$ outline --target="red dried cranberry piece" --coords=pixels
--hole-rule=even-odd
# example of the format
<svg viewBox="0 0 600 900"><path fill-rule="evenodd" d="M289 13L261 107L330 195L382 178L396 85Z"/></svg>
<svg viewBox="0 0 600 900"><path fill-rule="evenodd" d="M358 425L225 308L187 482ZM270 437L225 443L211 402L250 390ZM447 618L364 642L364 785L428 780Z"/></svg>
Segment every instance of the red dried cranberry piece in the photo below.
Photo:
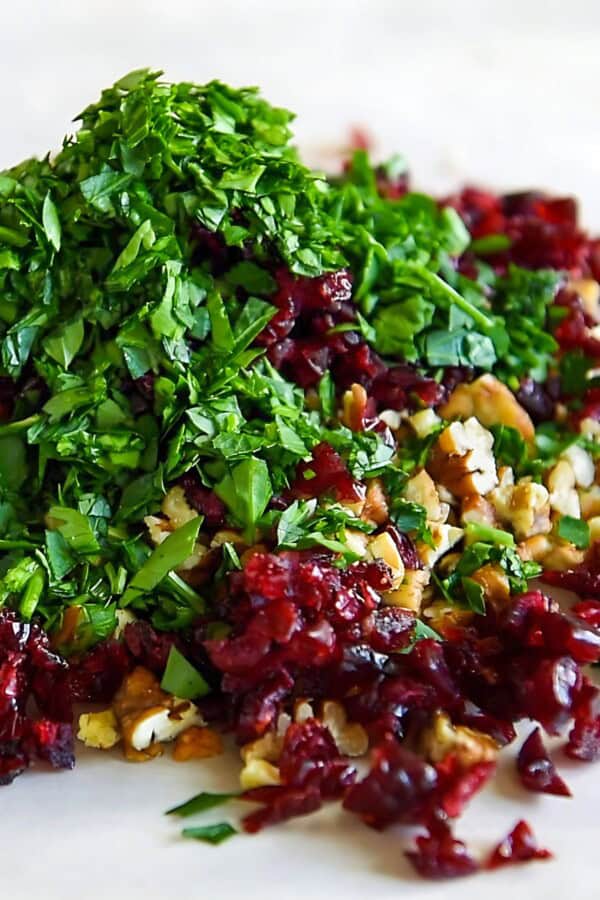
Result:
<svg viewBox="0 0 600 900"><path fill-rule="evenodd" d="M226 506L214 491L201 485L195 473L189 472L181 478L181 483L188 503L204 517L204 525L211 529L218 529L225 523L226 513Z"/></svg>
<svg viewBox="0 0 600 900"><path fill-rule="evenodd" d="M517 767L522 784L528 789L532 791L564 796L571 796L570 790L558 773L544 746L540 729L536 727L522 745L517 760Z"/></svg>
<svg viewBox="0 0 600 900"><path fill-rule="evenodd" d="M363 623L363 631L365 640L375 651L385 653L397 652L409 646L413 636L415 624L415 616L412 611L398 607L384 607L372 613Z"/></svg>
<svg viewBox="0 0 600 900"><path fill-rule="evenodd" d="M569 734L569 739L565 749L567 756L582 761L593 761L600 758L600 690L586 678L576 704L573 728Z"/></svg>
<svg viewBox="0 0 600 900"><path fill-rule="evenodd" d="M560 571L548 570L544 572L543 579L546 583L570 590L580 595L584 595L590 598L600 599L600 542L592 545L583 563L567 571Z"/></svg>
<svg viewBox="0 0 600 900"><path fill-rule="evenodd" d="M5 786L9 784L27 769L29 762L28 756L17 741L0 743L0 786Z"/></svg>
<svg viewBox="0 0 600 900"><path fill-rule="evenodd" d="M237 736L240 743L248 742L262 736L275 722L280 711L281 703L286 696L288 696L293 686L293 680L287 672L282 669L277 674L266 679L253 691L247 694L238 715Z"/></svg>
<svg viewBox="0 0 600 900"><path fill-rule="evenodd" d="M538 847L534 833L526 821L520 820L513 829L496 847L491 854L487 863L487 868L493 869L507 864L528 861L536 859L550 859L553 855L550 851Z"/></svg>
<svg viewBox="0 0 600 900"><path fill-rule="evenodd" d="M438 785L438 777L435 769L422 759L403 747L392 737L386 739L374 749L372 766L367 776L349 789L344 800L344 808L359 815L366 824L378 829L382 829L396 822L418 822L421 814L431 799Z"/></svg>
<svg viewBox="0 0 600 900"><path fill-rule="evenodd" d="M557 734L563 729L572 716L576 698L581 687L581 675L578 665L571 657L565 656L559 658L524 661L528 673L524 672L522 666L515 667L513 688L522 706L523 714L540 722L548 733Z"/></svg>
<svg viewBox="0 0 600 900"><path fill-rule="evenodd" d="M140 620L126 624L123 635L125 644L131 656L137 664L149 669L157 675L161 676L165 669L170 651L175 641L175 635L165 632L158 632L147 622ZM104 648L104 654L96 648L98 656L105 656L108 648ZM91 664L88 660L88 670Z"/></svg>
<svg viewBox="0 0 600 900"><path fill-rule="evenodd" d="M252 834L256 833L265 827L276 824L294 817L306 815L316 811L322 806L322 798L319 790L313 787L301 788L285 787L281 788L275 787L270 789L268 801L263 808L248 815L241 821L245 831ZM250 791L243 795L243 799L260 802L266 799L264 788L258 796L254 796L254 792Z"/></svg>
<svg viewBox="0 0 600 900"><path fill-rule="evenodd" d="M406 534L400 532L395 527L390 525L385 530L390 534L397 546L406 569L416 570L422 568L422 563L419 557L416 546L412 539Z"/></svg>
<svg viewBox="0 0 600 900"><path fill-rule="evenodd" d="M468 852L464 843L454 838L450 829L447 825L437 825L435 829L429 830L426 835L417 836L415 840L416 848L405 852L406 856L420 875L425 878L432 879L441 879L467 876L477 871L481 867Z"/></svg>
<svg viewBox="0 0 600 900"><path fill-rule="evenodd" d="M54 768L72 769L75 764L73 730L71 724L53 721L46 719L39 719L31 724L31 735L36 754L39 759L46 761Z"/></svg>
<svg viewBox="0 0 600 900"><path fill-rule="evenodd" d="M357 501L364 498L365 488L353 479L340 455L328 444L324 442L317 445L313 450L312 459L307 462L301 462L297 468L296 477L292 486L292 493L299 497L319 497L323 495L330 494L338 501L346 500Z"/></svg>
<svg viewBox="0 0 600 900"><path fill-rule="evenodd" d="M436 800L436 804L447 817L454 818L459 817L468 803L475 794L479 792L496 771L496 764L492 762L485 762L477 763L465 769L451 753L436 765L439 784Z"/></svg>
<svg viewBox="0 0 600 900"><path fill-rule="evenodd" d="M80 660L71 664L71 669L68 680L70 690L74 700L81 702L109 702L120 686L125 676L131 667L131 660L124 645L116 640L109 639L98 644L94 647Z"/></svg>
<svg viewBox="0 0 600 900"><path fill-rule="evenodd" d="M307 721L290 725L285 734L283 750L279 762L279 767L282 779L285 784L299 788L318 788L322 796L328 798L339 797L355 778L355 769L340 757L336 744L328 729L314 718Z"/></svg>
<svg viewBox="0 0 600 900"><path fill-rule="evenodd" d="M527 376L521 383L519 389L516 394L516 398L529 414L532 419L536 424L553 419L555 407L555 402L548 394L542 384Z"/></svg>
<svg viewBox="0 0 600 900"><path fill-rule="evenodd" d="M600 629L600 601L596 600L582 600L575 604L571 608L571 612L592 627Z"/></svg>

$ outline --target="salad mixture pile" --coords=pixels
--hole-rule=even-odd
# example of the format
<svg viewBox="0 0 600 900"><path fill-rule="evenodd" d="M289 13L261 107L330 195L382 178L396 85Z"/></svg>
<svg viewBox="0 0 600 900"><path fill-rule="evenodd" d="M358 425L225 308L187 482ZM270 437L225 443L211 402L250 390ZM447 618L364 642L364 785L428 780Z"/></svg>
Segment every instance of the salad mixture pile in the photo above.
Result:
<svg viewBox="0 0 600 900"><path fill-rule="evenodd" d="M79 130L55 157L27 161L0 175L0 783L7 784L32 764L73 767L75 739L104 750L119 744L128 760L149 760L172 742L176 761L199 759L222 753L222 735L233 734L241 749L242 828L251 833L334 802L375 829L402 823L420 827L408 858L424 877L464 876L483 866L546 856L522 821L485 861L477 861L451 830L466 803L493 775L499 750L516 739L515 722L534 720L518 756L518 776L527 790L569 795L541 735L564 735L564 753L586 762L600 757L600 693L584 667L600 659L600 373L600 247L579 228L574 201L533 193L498 196L472 189L441 201L410 190L402 158L374 167L365 151L356 151L338 178L305 168L290 144L290 113L267 104L254 89L162 83L157 72L137 71L119 81L81 114ZM185 835L217 843L236 831L221 821L184 830ZM233 796L201 794L171 812L183 816L223 804ZM544 593L544 582L576 592L567 611Z"/></svg>

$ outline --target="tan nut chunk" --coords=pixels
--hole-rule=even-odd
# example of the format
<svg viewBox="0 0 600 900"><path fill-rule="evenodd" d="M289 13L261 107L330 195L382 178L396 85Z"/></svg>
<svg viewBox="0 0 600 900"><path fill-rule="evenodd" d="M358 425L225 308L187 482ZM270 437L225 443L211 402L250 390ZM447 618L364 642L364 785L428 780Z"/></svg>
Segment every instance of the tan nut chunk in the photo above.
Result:
<svg viewBox="0 0 600 900"><path fill-rule="evenodd" d="M489 497L498 517L503 525L510 525L518 540L522 540L536 534L547 533L551 530L552 524L550 518L550 500L548 491L543 485L527 480L520 480L516 485L507 483L491 492Z"/></svg>
<svg viewBox="0 0 600 900"><path fill-rule="evenodd" d="M186 498L184 489L180 486L176 485L169 490L163 499L161 510L166 517L171 521L175 529L180 527L186 524L193 519L198 518L198 512L189 505Z"/></svg>
<svg viewBox="0 0 600 900"><path fill-rule="evenodd" d="M173 752L173 759L178 762L184 762L194 759L210 758L219 755L224 751L220 735L213 730L205 727L192 726L179 734L176 740Z"/></svg>
<svg viewBox="0 0 600 900"><path fill-rule="evenodd" d="M417 570L406 570L403 582L400 586L392 590L385 592L382 596L384 604L390 606L397 606L419 612L422 604L424 591L429 583L430 577L430 572L423 569Z"/></svg>
<svg viewBox="0 0 600 900"><path fill-rule="evenodd" d="M517 551L520 557L524 561L530 561L541 562L551 550L553 545L551 538L543 534L539 534L525 540L518 544Z"/></svg>
<svg viewBox="0 0 600 900"><path fill-rule="evenodd" d="M404 576L405 571L405 567L396 542L387 531L373 537L368 544L368 552L373 560L381 559L389 566L392 572L393 586L396 587L400 585Z"/></svg>
<svg viewBox="0 0 600 900"><path fill-rule="evenodd" d="M364 506L361 513L361 518L366 521L372 522L377 525L383 525L389 519L389 511L386 497L381 479L377 478L373 478L368 481L367 491Z"/></svg>
<svg viewBox="0 0 600 900"><path fill-rule="evenodd" d="M445 524L433 524L430 528L433 546L420 541L417 545L419 557L425 567L432 568L438 560L461 540L464 534L464 529Z"/></svg>
<svg viewBox="0 0 600 900"><path fill-rule="evenodd" d="M437 600L425 608L422 613L423 617L430 626L441 635L445 634L447 628L465 627L469 625L474 618L474 614L472 611L459 607L454 604L450 604L445 600Z"/></svg>
<svg viewBox="0 0 600 900"><path fill-rule="evenodd" d="M181 732L193 725L204 725L203 720L197 708L189 701L173 697L162 690L156 677L146 669L138 665L124 680L113 702L113 710L118 721L123 735L126 758L137 761L150 758L160 752L160 742L174 740Z"/></svg>
<svg viewBox="0 0 600 900"><path fill-rule="evenodd" d="M423 439L430 435L440 424L442 421L432 408L427 408L419 411L408 417L408 421L418 437Z"/></svg>
<svg viewBox="0 0 600 900"><path fill-rule="evenodd" d="M404 414L398 411L390 409L386 409L379 413L379 419L385 423L393 432L399 429L405 416Z"/></svg>
<svg viewBox="0 0 600 900"><path fill-rule="evenodd" d="M593 543L600 541L600 516L594 516L588 520L588 524L590 531L590 542Z"/></svg>
<svg viewBox="0 0 600 900"><path fill-rule="evenodd" d="M560 459L548 476L548 488L550 495L550 507L561 515L566 515L576 518L580 517L579 497L575 488L575 476L571 463L564 459Z"/></svg>
<svg viewBox="0 0 600 900"><path fill-rule="evenodd" d="M252 759L243 767L240 773L240 787L245 791L261 787L276 786L281 783L279 769L271 763L261 759Z"/></svg>
<svg viewBox="0 0 600 900"><path fill-rule="evenodd" d="M256 740L241 747L240 752L243 761L246 765L252 760L265 760L273 763L278 761L283 747L283 735L273 731L269 731Z"/></svg>
<svg viewBox="0 0 600 900"><path fill-rule="evenodd" d="M587 520L600 515L600 485L594 483L588 490L580 490L578 492L582 518Z"/></svg>
<svg viewBox="0 0 600 900"><path fill-rule="evenodd" d="M446 403L437 410L443 419L467 419L473 415L485 426L503 424L517 429L528 443L533 441L535 432L534 426L528 414L520 405L508 387L492 375L487 373L469 384L463 383L457 386Z"/></svg>
<svg viewBox="0 0 600 900"><path fill-rule="evenodd" d="M348 548L359 556L364 557L367 553L369 541L369 536L363 532L358 531L354 529L346 528L345 531L345 543Z"/></svg>
<svg viewBox="0 0 600 900"><path fill-rule="evenodd" d="M442 504L434 481L426 470L422 469L408 480L404 488L404 495L407 500L419 504L424 507L427 513L427 520L434 522L443 522L447 517L449 508L446 504Z"/></svg>
<svg viewBox="0 0 600 900"><path fill-rule="evenodd" d="M144 522L148 530L152 543L156 546L160 545L169 535L172 531L172 527L167 519L152 515L144 517Z"/></svg>
<svg viewBox="0 0 600 900"><path fill-rule="evenodd" d="M463 423L456 421L452 423L441 433L434 447L429 464L429 469L434 478L459 497L475 494L485 495L495 487L498 481L495 460L492 451L494 436L473 417Z"/></svg>
<svg viewBox="0 0 600 900"><path fill-rule="evenodd" d="M454 725L446 714L440 711L434 715L433 722L424 733L422 740L422 748L429 761L433 763L440 763L448 754L453 754L462 767L467 768L479 763L494 762L498 756L499 745L487 734L465 726Z"/></svg>
<svg viewBox="0 0 600 900"><path fill-rule="evenodd" d="M344 424L353 431L359 431L363 429L363 423L368 401L368 396L364 387L360 384L354 383L349 390L346 390L343 396L342 407L342 414L341 419Z"/></svg>
<svg viewBox="0 0 600 900"><path fill-rule="evenodd" d="M600 285L595 279L576 279L569 282L568 287L577 293L581 299L585 310L597 323L600 319Z"/></svg>
<svg viewBox="0 0 600 900"><path fill-rule="evenodd" d="M590 417L586 417L579 422L579 432L587 437L598 440L600 433L600 422Z"/></svg>
<svg viewBox="0 0 600 900"><path fill-rule="evenodd" d="M345 756L362 756L367 752L369 744L368 736L364 728L358 723L349 723L344 707L335 701L324 701L322 708L321 721L329 730L336 744L339 753Z"/></svg>
<svg viewBox="0 0 600 900"><path fill-rule="evenodd" d="M121 734L119 730L117 719L112 709L108 709L99 712L82 714L79 718L77 736L87 747L99 749L109 749L116 745L121 739Z"/></svg>
<svg viewBox="0 0 600 900"><path fill-rule="evenodd" d="M573 470L576 486L582 488L588 488L594 483L595 475L595 464L590 454L584 449L576 444L573 444L561 453L561 459L567 460L570 464Z"/></svg>
<svg viewBox="0 0 600 900"><path fill-rule="evenodd" d="M584 559L584 551L577 549L574 545L564 541L559 540L555 540L552 544L551 548L542 561L545 568L560 571L567 571L582 563Z"/></svg>
<svg viewBox="0 0 600 900"><path fill-rule="evenodd" d="M294 703L293 714L294 723L301 724L309 719L314 718L315 714L311 703L305 699L299 699Z"/></svg>
<svg viewBox="0 0 600 900"><path fill-rule="evenodd" d="M244 539L239 531L228 529L223 529L216 532L210 543L211 550L220 547L226 543L232 544L238 546L242 545L246 546Z"/></svg>
<svg viewBox="0 0 600 900"><path fill-rule="evenodd" d="M492 527L496 524L496 518L494 508L488 499L476 494L467 496L462 499L460 520L462 525L472 523L488 525Z"/></svg>
<svg viewBox="0 0 600 900"><path fill-rule="evenodd" d="M508 577L502 567L496 564L490 563L481 567L472 574L471 578L483 588L484 597L485 601L497 609L501 609L509 602L511 593Z"/></svg>

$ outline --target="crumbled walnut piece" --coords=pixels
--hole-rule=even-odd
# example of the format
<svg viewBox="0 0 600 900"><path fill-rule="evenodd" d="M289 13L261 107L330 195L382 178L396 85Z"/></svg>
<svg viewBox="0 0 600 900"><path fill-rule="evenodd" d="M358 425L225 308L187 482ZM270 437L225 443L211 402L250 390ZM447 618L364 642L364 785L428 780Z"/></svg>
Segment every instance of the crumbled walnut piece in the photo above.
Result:
<svg viewBox="0 0 600 900"><path fill-rule="evenodd" d="M245 791L260 787L275 786L281 784L279 769L273 764L262 759L251 759L242 769L240 773L240 787Z"/></svg>
<svg viewBox="0 0 600 900"><path fill-rule="evenodd" d="M169 489L163 500L161 507L161 511L169 520L172 524L174 530L186 524L193 519L198 518L198 512L191 507L187 501L184 489L181 486L177 485Z"/></svg>
<svg viewBox="0 0 600 900"><path fill-rule="evenodd" d="M466 726L454 725L444 712L438 711L434 716L432 724L425 731L422 737L422 748L429 761L433 763L439 763L451 753L463 768L469 768L477 763L494 762L498 756L499 746L489 735Z"/></svg>
<svg viewBox="0 0 600 900"><path fill-rule="evenodd" d="M476 570L470 577L479 584L483 589L485 601L498 609L502 608L509 602L511 594L509 580L503 568L497 564L489 563Z"/></svg>
<svg viewBox="0 0 600 900"><path fill-rule="evenodd" d="M536 535L520 543L517 548L520 558L524 561L532 560L541 564L546 568L561 571L566 571L581 563L584 557L583 551L577 549L574 545L547 535Z"/></svg>
<svg viewBox="0 0 600 900"><path fill-rule="evenodd" d="M264 735L252 742L246 744L241 747L240 752L242 759L246 764L253 760L265 760L269 762L276 762L279 760L283 746L283 737L285 730L281 733L273 731L268 731Z"/></svg>
<svg viewBox="0 0 600 900"><path fill-rule="evenodd" d="M567 515L578 519L581 514L578 494L575 488L575 474L569 461L565 459L560 459L548 475L547 482L550 495L549 501L552 509L561 515Z"/></svg>
<svg viewBox="0 0 600 900"><path fill-rule="evenodd" d="M359 431L363 429L363 423L368 400L368 396L364 387L360 384L354 382L349 390L345 391L343 396L341 422L353 431Z"/></svg>
<svg viewBox="0 0 600 900"><path fill-rule="evenodd" d="M368 552L373 560L381 559L389 566L392 571L393 584L394 588L400 585L404 576L405 571L405 567L396 542L388 532L383 532L371 538L368 545Z"/></svg>
<svg viewBox="0 0 600 900"><path fill-rule="evenodd" d="M491 374L485 374L469 384L461 383L455 388L446 404L438 409L439 415L444 419L467 419L473 415L485 426L503 424L517 429L528 443L533 441L535 432L534 426L528 414L518 402L510 389Z"/></svg>
<svg viewBox="0 0 600 900"><path fill-rule="evenodd" d="M587 520L600 515L600 485L594 484L586 490L580 489L578 493L582 518Z"/></svg>
<svg viewBox="0 0 600 900"><path fill-rule="evenodd" d="M493 506L501 524L511 526L518 540L522 540L537 534L550 532L552 526L550 515L550 500L548 491L544 486L523 478L517 484L513 484L505 478L506 483L491 491L488 498Z"/></svg>
<svg viewBox="0 0 600 900"><path fill-rule="evenodd" d="M397 431L400 427L404 418L404 414L396 410L386 409L379 413L379 418L393 431Z"/></svg>
<svg viewBox="0 0 600 900"><path fill-rule="evenodd" d="M439 559L462 539L465 531L461 528L446 524L432 524L430 529L433 546L422 542L417 542L417 549L421 560L424 566L432 568Z"/></svg>
<svg viewBox="0 0 600 900"><path fill-rule="evenodd" d="M467 495L462 499L460 520L462 525L469 523L483 524L494 527L496 520L494 508L491 502L487 499L479 495Z"/></svg>
<svg viewBox="0 0 600 900"><path fill-rule="evenodd" d="M116 745L121 739L121 734L119 730L117 719L112 709L108 709L98 712L81 714L79 717L77 737L88 747L98 749L109 749Z"/></svg>
<svg viewBox="0 0 600 900"><path fill-rule="evenodd" d="M577 293L581 299L585 310L596 322L600 321L600 284L594 279L583 278L581 279L575 279L569 282L568 287Z"/></svg>
<svg viewBox="0 0 600 900"><path fill-rule="evenodd" d="M441 504L439 494L435 483L429 474L425 469L421 469L417 474L413 475L407 482L404 488L404 495L406 499L412 502L417 503L424 507L427 513L427 520L433 522L445 522L448 516L449 508L447 504Z"/></svg>
<svg viewBox="0 0 600 900"><path fill-rule="evenodd" d="M569 462L573 471L576 486L582 488L588 488L594 483L595 475L595 467L594 462L590 454L580 446L573 444L561 453L561 458Z"/></svg>
<svg viewBox="0 0 600 900"><path fill-rule="evenodd" d="M211 549L219 548L226 543L232 544L239 547L242 546L248 546L240 532L230 529L223 529L216 532L212 538L210 544Z"/></svg>
<svg viewBox="0 0 600 900"><path fill-rule="evenodd" d="M184 762L193 759L201 759L213 757L219 755L224 751L220 735L212 729L204 727L192 726L179 734L176 740L173 752L173 759L178 762Z"/></svg>
<svg viewBox="0 0 600 900"><path fill-rule="evenodd" d="M204 724L197 708L189 701L173 697L161 689L159 682L152 672L138 665L124 680L113 701L113 710L118 721L123 737L126 758L132 761L142 761L157 755L161 752L160 742L173 740L183 731L192 725L200 725Z"/></svg>
<svg viewBox="0 0 600 900"><path fill-rule="evenodd" d="M396 588L382 594L383 604L390 606L398 606L412 610L417 613L420 611L423 598L423 593L430 580L430 572L423 569L417 570L406 570L402 584Z"/></svg>
<svg viewBox="0 0 600 900"><path fill-rule="evenodd" d="M418 437L423 439L430 435L440 424L442 421L432 408L428 408L419 411L408 417L408 421L411 426Z"/></svg>
<svg viewBox="0 0 600 900"><path fill-rule="evenodd" d="M373 478L368 481L367 491L364 506L361 512L361 519L379 525L385 524L389 518L389 511L386 497L381 479L377 478Z"/></svg>
<svg viewBox="0 0 600 900"><path fill-rule="evenodd" d="M444 636L446 628L452 628L468 626L474 617L474 613L470 610L449 603L444 598L433 602L426 606L421 615L433 629Z"/></svg>
<svg viewBox="0 0 600 900"><path fill-rule="evenodd" d="M347 756L362 756L367 752L369 744L368 734L360 723L348 723L346 712L342 705L334 701L324 701L322 708L321 720L331 733L340 754Z"/></svg>
<svg viewBox="0 0 600 900"><path fill-rule="evenodd" d="M590 531L590 542L594 543L600 540L600 516L595 516L588 519L588 524Z"/></svg>
<svg viewBox="0 0 600 900"><path fill-rule="evenodd" d="M456 495L462 497L474 494L485 495L495 487L498 481L495 460L492 451L494 436L473 417L464 422L453 422L441 433L433 449L428 467L434 478Z"/></svg>

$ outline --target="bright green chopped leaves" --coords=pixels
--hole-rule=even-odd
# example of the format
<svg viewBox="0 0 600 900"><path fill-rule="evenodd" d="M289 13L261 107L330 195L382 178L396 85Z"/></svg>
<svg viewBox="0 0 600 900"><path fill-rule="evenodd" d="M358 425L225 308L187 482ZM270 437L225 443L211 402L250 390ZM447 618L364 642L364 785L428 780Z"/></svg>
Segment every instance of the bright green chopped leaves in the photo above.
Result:
<svg viewBox="0 0 600 900"><path fill-rule="evenodd" d="M578 548L585 549L590 545L590 529L588 523L584 520L565 515L561 517L558 523L557 532L560 538L573 544Z"/></svg>
<svg viewBox="0 0 600 900"><path fill-rule="evenodd" d="M181 817L186 817L197 814L221 805L239 796L237 793L214 793L202 792L184 803L170 809L166 811L165 815L175 815Z"/></svg>
<svg viewBox="0 0 600 900"><path fill-rule="evenodd" d="M228 823L222 822L213 824L186 828L182 830L182 836L184 837L202 841L213 845L217 845L237 834L236 829Z"/></svg>
<svg viewBox="0 0 600 900"><path fill-rule="evenodd" d="M156 588L171 571L175 569L192 554L202 519L198 516L171 533L150 555L132 578L122 598L122 605L126 606L141 595L149 593Z"/></svg>
<svg viewBox="0 0 600 900"><path fill-rule="evenodd" d="M180 698L192 700L210 693L210 687L199 671L181 654L173 644L170 650L165 671L161 683L162 689Z"/></svg>

